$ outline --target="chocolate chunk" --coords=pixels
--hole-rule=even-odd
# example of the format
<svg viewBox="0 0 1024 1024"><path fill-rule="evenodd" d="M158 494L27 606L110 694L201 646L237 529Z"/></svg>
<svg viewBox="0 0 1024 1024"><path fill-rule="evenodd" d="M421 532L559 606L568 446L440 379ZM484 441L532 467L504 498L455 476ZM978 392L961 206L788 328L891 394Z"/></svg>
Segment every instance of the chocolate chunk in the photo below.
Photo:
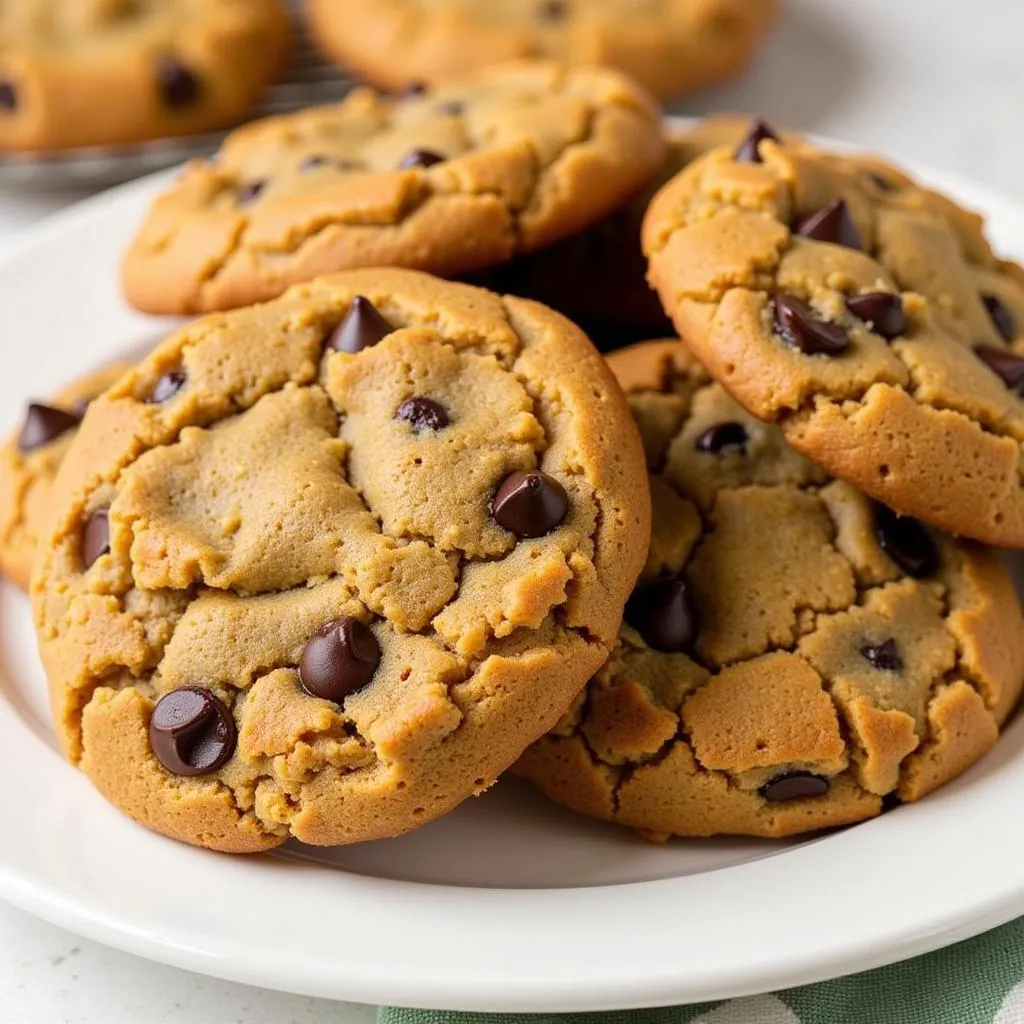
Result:
<svg viewBox="0 0 1024 1024"><path fill-rule="evenodd" d="M187 377L183 371L171 371L158 379L146 401L149 404L161 404L166 402L176 395L186 383Z"/></svg>
<svg viewBox="0 0 1024 1024"><path fill-rule="evenodd" d="M876 645L867 644L861 648L860 653L874 668L884 671L899 672L903 667L903 662L896 642L892 637L880 644Z"/></svg>
<svg viewBox="0 0 1024 1024"><path fill-rule="evenodd" d="M197 687L185 687L170 692L161 698L154 709L149 726L150 747L158 760L171 773L181 776L196 776L209 773L223 766L234 753L237 735L234 719L229 709L208 689Z"/></svg>
<svg viewBox="0 0 1024 1024"><path fill-rule="evenodd" d="M1024 358L1011 352L990 346L981 346L975 350L978 357L1003 381L1007 388L1021 396L1024 396Z"/></svg>
<svg viewBox="0 0 1024 1024"><path fill-rule="evenodd" d="M884 292L871 292L847 298L846 304L850 313L871 326L872 330L887 340L891 340L905 333L907 326L907 319L900 296L892 293Z"/></svg>
<svg viewBox="0 0 1024 1024"><path fill-rule="evenodd" d="M26 453L49 443L68 431L77 428L81 421L81 417L61 409L38 403L32 403L28 407L18 442L19 450Z"/></svg>
<svg viewBox="0 0 1024 1024"><path fill-rule="evenodd" d="M356 296L345 316L333 333L328 343L330 348L336 351L354 354L375 345L396 330L377 310L371 302L363 296Z"/></svg>
<svg viewBox="0 0 1024 1024"><path fill-rule="evenodd" d="M989 293L981 294L981 299L994 324L1004 341L1011 342L1017 337L1018 327L1015 317L998 296Z"/></svg>
<svg viewBox="0 0 1024 1024"><path fill-rule="evenodd" d="M87 571L98 559L110 552L109 525L109 508L101 508L94 511L86 522L82 537L82 560Z"/></svg>
<svg viewBox="0 0 1024 1024"><path fill-rule="evenodd" d="M741 163L761 163L762 161L759 151L759 146L762 141L769 140L779 143L781 140L775 132L764 120L754 119L748 129L747 133L739 144L733 155L734 161Z"/></svg>
<svg viewBox="0 0 1024 1024"><path fill-rule="evenodd" d="M250 204L256 200L262 193L266 186L266 182L262 180L254 180L245 184L238 190L237 201L240 206L245 206Z"/></svg>
<svg viewBox="0 0 1024 1024"><path fill-rule="evenodd" d="M420 396L414 396L401 404L395 413L395 418L408 422L416 432L427 429L434 430L440 430L447 426L450 421L447 411L443 406L432 399Z"/></svg>
<svg viewBox="0 0 1024 1024"><path fill-rule="evenodd" d="M18 101L17 89L14 83L8 80L0 81L0 109L9 112L17 111Z"/></svg>
<svg viewBox="0 0 1024 1024"><path fill-rule="evenodd" d="M381 650L371 629L356 618L346 617L329 623L316 632L305 645L300 664L299 673L302 686L311 695L340 704L349 695L365 687L371 682L381 660Z"/></svg>
<svg viewBox="0 0 1024 1024"><path fill-rule="evenodd" d="M439 105L437 111L439 114L447 116L459 116L463 114L465 110L465 102L460 100L449 100Z"/></svg>
<svg viewBox="0 0 1024 1024"><path fill-rule="evenodd" d="M802 220L797 227L797 234L815 240L839 245L858 250L862 248L860 235L850 215L846 201L840 197L833 200L824 207Z"/></svg>
<svg viewBox="0 0 1024 1024"><path fill-rule="evenodd" d="M539 471L526 472L516 471L509 475L499 487L492 501L492 516L499 525L520 538L537 538L549 533L562 523L568 512L568 496L561 483L547 474Z"/></svg>
<svg viewBox="0 0 1024 1024"><path fill-rule="evenodd" d="M158 83L162 97L169 107L182 107L192 105L197 99L200 91L199 82L195 75L175 58L167 57L162 60L158 66Z"/></svg>
<svg viewBox="0 0 1024 1024"><path fill-rule="evenodd" d="M550 21L557 21L562 20L568 16L569 6L567 0L544 0L537 6L537 15L541 20Z"/></svg>
<svg viewBox="0 0 1024 1024"><path fill-rule="evenodd" d="M404 155L399 164L399 169L427 168L445 161L446 157L436 152L423 149L412 149Z"/></svg>
<svg viewBox="0 0 1024 1024"><path fill-rule="evenodd" d="M876 536L882 549L900 569L912 577L920 579L932 575L938 567L939 561L937 550L927 530L915 519L898 515L886 506L875 503Z"/></svg>
<svg viewBox="0 0 1024 1024"><path fill-rule="evenodd" d="M713 425L700 435L695 444L696 450L704 453L719 454L725 447L738 447L744 450L749 438L747 430L740 422L723 422Z"/></svg>
<svg viewBox="0 0 1024 1024"><path fill-rule="evenodd" d="M805 771L798 771L781 775L765 784L760 791L763 798L774 803L821 796L828 793L831 784L827 778Z"/></svg>
<svg viewBox="0 0 1024 1024"><path fill-rule="evenodd" d="M806 354L824 353L837 354L848 348L849 340L842 327L819 320L808 306L794 297L779 295L774 299L774 318L778 332L787 345Z"/></svg>
<svg viewBox="0 0 1024 1024"><path fill-rule="evenodd" d="M689 650L696 638L698 630L697 618L685 580L678 576L672 576L637 586L626 604L625 621L640 633L646 643L653 649L664 652L680 652Z"/></svg>

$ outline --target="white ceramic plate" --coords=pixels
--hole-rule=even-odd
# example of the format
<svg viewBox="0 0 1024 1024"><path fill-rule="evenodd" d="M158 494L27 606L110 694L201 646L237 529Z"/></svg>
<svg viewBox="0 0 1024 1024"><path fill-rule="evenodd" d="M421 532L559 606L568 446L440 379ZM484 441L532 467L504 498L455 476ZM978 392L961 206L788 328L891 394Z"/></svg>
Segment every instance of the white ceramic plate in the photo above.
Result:
<svg viewBox="0 0 1024 1024"><path fill-rule="evenodd" d="M1024 913L1024 721L1016 721L990 756L962 779L926 800L857 827L808 842L708 841L649 846L623 831L566 814L511 782L405 839L328 852L297 848L245 860L196 850L145 832L104 803L82 776L62 762L52 740L26 602L10 587L0 590L0 773L6 793L0 835L0 896L81 934L156 960L250 984L354 1001L493 1011L568 1011L666 1004L742 995L866 969L948 944ZM97 198L37 229L0 264L0 427L15 426L27 397L47 394L69 377L153 341L170 325L128 313L116 295L117 260L156 184L149 180ZM1024 207L967 184L922 174L995 218L995 238L1004 251L1024 255Z"/></svg>

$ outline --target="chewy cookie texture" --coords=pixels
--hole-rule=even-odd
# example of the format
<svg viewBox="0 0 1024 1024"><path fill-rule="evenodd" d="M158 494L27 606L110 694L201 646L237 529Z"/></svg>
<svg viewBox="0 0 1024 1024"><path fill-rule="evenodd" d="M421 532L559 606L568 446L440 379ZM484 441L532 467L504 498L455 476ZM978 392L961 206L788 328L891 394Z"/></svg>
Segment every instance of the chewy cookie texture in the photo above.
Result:
<svg viewBox="0 0 1024 1024"><path fill-rule="evenodd" d="M564 70L546 62L521 62L483 70L433 88L415 89L402 98L383 97L371 89L357 89L339 104L258 122L233 133L214 160L193 162L167 194L158 197L125 258L122 283L129 302L149 313L184 313L230 308L276 297L288 287L327 272L369 266L403 266L451 277L481 270L554 243L604 218L656 173L665 150L656 103L620 74L598 69Z"/></svg>
<svg viewBox="0 0 1024 1024"><path fill-rule="evenodd" d="M57 479L51 530L41 541L31 592L58 736L66 753L113 803L157 832L200 845L237 853L272 848L291 836L313 844L336 844L401 834L484 789L557 720L608 655L648 543L650 510L640 439L615 379L581 331L545 307L409 271L373 269L322 278L269 304L200 320L171 337L91 406Z"/></svg>
<svg viewBox="0 0 1024 1024"><path fill-rule="evenodd" d="M557 800L581 812L636 827L650 836L734 834L781 836L855 822L876 815L893 799L915 801L968 767L992 746L1024 682L1024 621L1011 581L995 552L941 535L874 503L788 448L779 427L762 423L739 407L676 340L646 344L614 353L610 362L626 390L647 451L653 502L653 540L641 580L626 606L625 624L611 658L555 729L526 752L515 769Z"/></svg>

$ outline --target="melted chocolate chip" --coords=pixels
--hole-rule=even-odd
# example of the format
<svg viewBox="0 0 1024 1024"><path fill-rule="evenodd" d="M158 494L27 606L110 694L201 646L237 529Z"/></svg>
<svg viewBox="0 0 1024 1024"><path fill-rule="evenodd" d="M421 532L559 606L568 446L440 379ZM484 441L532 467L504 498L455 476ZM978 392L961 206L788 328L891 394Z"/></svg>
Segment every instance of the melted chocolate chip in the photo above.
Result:
<svg viewBox="0 0 1024 1024"><path fill-rule="evenodd" d="M738 447L744 450L749 438L747 430L740 422L722 422L712 426L702 433L696 440L695 447L697 451L717 455L724 449L728 447Z"/></svg>
<svg viewBox="0 0 1024 1024"><path fill-rule="evenodd" d="M862 248L861 238L844 199L838 198L833 200L824 207L802 220L797 227L797 234L818 241L831 243L858 250Z"/></svg>
<svg viewBox="0 0 1024 1024"><path fill-rule="evenodd" d="M362 296L355 296L347 313L333 333L328 343L330 348L336 351L354 354L373 346L397 329L383 317L369 300Z"/></svg>
<svg viewBox="0 0 1024 1024"><path fill-rule="evenodd" d="M625 621L640 633L644 640L652 649L664 652L680 652L689 650L697 636L698 623L686 583L681 577L672 576L638 586L628 600L625 611Z"/></svg>
<svg viewBox="0 0 1024 1024"><path fill-rule="evenodd" d="M171 773L182 776L196 776L209 773L224 765L234 753L237 735L234 719L228 708L208 689L197 687L186 687L172 691L160 699L153 712L149 728L150 747L158 760Z"/></svg>
<svg viewBox="0 0 1024 1024"><path fill-rule="evenodd" d="M24 454L53 441L66 432L75 428L81 423L81 417L61 409L33 402L28 407L26 415L18 441L18 447Z"/></svg>
<svg viewBox="0 0 1024 1024"><path fill-rule="evenodd" d="M266 182L262 180L255 180L247 183L240 187L237 197L237 201L240 206L245 206L250 204L256 200L262 193L266 186Z"/></svg>
<svg viewBox="0 0 1024 1024"><path fill-rule="evenodd" d="M86 522L82 536L82 560L87 571L98 559L110 552L109 521L109 509L101 508L93 512Z"/></svg>
<svg viewBox="0 0 1024 1024"><path fill-rule="evenodd" d="M557 21L562 20L568 15L569 5L567 0L544 0L537 6L537 17L546 21Z"/></svg>
<svg viewBox="0 0 1024 1024"><path fill-rule="evenodd" d="M168 401L182 389L188 379L183 371L172 371L160 377L155 384L149 396L146 400L147 404L162 404Z"/></svg>
<svg viewBox="0 0 1024 1024"><path fill-rule="evenodd" d="M545 536L562 523L568 512L569 505L567 493L561 483L547 474L539 471L526 472L516 471L509 475L499 487L492 501L492 516L499 525L520 538L534 538Z"/></svg>
<svg viewBox="0 0 1024 1024"><path fill-rule="evenodd" d="M412 149L404 155L398 165L400 169L428 168L445 161L446 157L434 151L422 149Z"/></svg>
<svg viewBox="0 0 1024 1024"><path fill-rule="evenodd" d="M347 617L329 623L316 632L307 643L302 655L299 671L302 686L311 695L340 704L349 695L365 687L371 682L381 660L381 650L373 632L358 619Z"/></svg>
<svg viewBox="0 0 1024 1024"><path fill-rule="evenodd" d="M1001 379L1008 389L1024 397L1024 358L1009 351L989 346L981 346L975 350L977 356Z"/></svg>
<svg viewBox="0 0 1024 1024"><path fill-rule="evenodd" d="M884 292L871 292L847 298L846 304L850 313L871 326L873 331L887 340L891 340L905 333L907 326L907 319L900 296L892 293Z"/></svg>
<svg viewBox="0 0 1024 1024"><path fill-rule="evenodd" d="M165 103L172 108L189 106L197 100L200 90L198 78L175 58L167 57L160 62L157 71L159 88Z"/></svg>
<svg viewBox="0 0 1024 1024"><path fill-rule="evenodd" d="M762 141L770 140L779 143L780 139L773 129L764 121L760 119L754 119L749 127L747 133L739 144L733 155L734 161L741 163L762 163L759 147Z"/></svg>
<svg viewBox="0 0 1024 1024"><path fill-rule="evenodd" d="M774 803L821 796L828 793L831 784L827 778L806 771L798 771L782 775L766 783L760 791L763 798Z"/></svg>
<svg viewBox="0 0 1024 1024"><path fill-rule="evenodd" d="M450 420L447 411L444 406L429 398L420 396L413 396L401 404L395 412L395 418L407 422L418 432L426 429L435 430L440 430L449 425Z"/></svg>
<svg viewBox="0 0 1024 1024"><path fill-rule="evenodd" d="M8 80L0 81L0 110L11 112L17 111L18 101L17 89L13 82Z"/></svg>
<svg viewBox="0 0 1024 1024"><path fill-rule="evenodd" d="M1015 316L995 294L986 293L981 295L982 302L1000 335L1005 342L1011 342L1017 337L1018 327Z"/></svg>
<svg viewBox="0 0 1024 1024"><path fill-rule="evenodd" d="M915 519L898 515L886 506L876 503L875 508L876 535L881 547L897 566L910 576L919 579L932 575L938 567L938 552L927 530Z"/></svg>
<svg viewBox="0 0 1024 1024"><path fill-rule="evenodd" d="M837 354L848 348L849 340L841 326L819 320L808 306L794 297L779 295L774 299L774 317L777 330L786 344L806 354L824 353Z"/></svg>
<svg viewBox="0 0 1024 1024"><path fill-rule="evenodd" d="M900 672L903 667L903 662L895 639L890 638L880 644L876 645L867 644L860 649L860 653L874 668L884 671Z"/></svg>

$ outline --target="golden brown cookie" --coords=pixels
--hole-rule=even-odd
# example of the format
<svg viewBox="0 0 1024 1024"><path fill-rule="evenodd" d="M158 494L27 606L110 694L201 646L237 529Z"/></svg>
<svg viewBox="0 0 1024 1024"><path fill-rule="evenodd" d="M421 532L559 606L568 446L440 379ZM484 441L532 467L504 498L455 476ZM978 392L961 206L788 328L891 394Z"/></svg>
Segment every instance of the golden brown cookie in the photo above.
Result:
<svg viewBox="0 0 1024 1024"><path fill-rule="evenodd" d="M763 125L739 146L717 149L690 166L660 192L649 209L644 229L652 282L687 344L737 401L764 421L778 421L789 443L827 470L901 512L984 542L1024 547L1024 493L1019 470L1024 446L1024 272L995 258L984 237L980 219L877 162L828 155L802 142L779 144Z"/></svg>
<svg viewBox="0 0 1024 1024"><path fill-rule="evenodd" d="M378 85L397 91L412 81L429 81L512 58L543 57L571 65L605 65L625 71L658 95L666 98L689 92L738 73L749 63L775 18L778 0L442 0L345 0L305 0L314 37L326 52Z"/></svg>
<svg viewBox="0 0 1024 1024"><path fill-rule="evenodd" d="M88 404L129 369L129 364L115 364L78 380L57 394L51 403L30 403L21 429L0 446L0 570L22 588L27 589L39 533L50 510L53 484L58 470L72 442Z"/></svg>
<svg viewBox="0 0 1024 1024"><path fill-rule="evenodd" d="M263 121L235 132L213 162L194 162L170 191L157 199L124 261L124 290L130 302L147 312L174 313L227 308L276 297L288 286L325 272L364 266L407 266L453 277L488 267L553 243L601 219L657 172L664 150L657 107L642 91L618 74L600 70L563 71L548 63L524 62L483 71L443 87L395 100L361 88L339 104Z"/></svg>
<svg viewBox="0 0 1024 1024"><path fill-rule="evenodd" d="M40 150L111 144L208 131L238 122L283 69L291 50L292 28L281 0L18 0L0 5L0 150Z"/></svg>
<svg viewBox="0 0 1024 1024"><path fill-rule="evenodd" d="M42 542L31 591L58 735L66 753L113 803L152 829L195 844L238 853L274 847L291 836L312 844L338 844L396 835L437 817L490 785L527 745L551 727L609 653L649 539L649 505L640 440L620 388L579 329L545 307L409 271L368 269L322 278L272 303L200 320L176 333L93 406L58 476L52 532Z"/></svg>
<svg viewBox="0 0 1024 1024"><path fill-rule="evenodd" d="M629 600L619 642L610 659L555 730L528 750L516 768L550 796L584 813L638 828L652 836L727 834L782 836L855 822L878 814L892 799L915 801L964 770L988 750L1018 699L1024 679L1024 619L1011 581L996 553L973 543L951 540L876 504L788 448L781 430L744 412L675 340L637 346L613 354L609 361L626 390L647 451L653 502L652 544L640 583Z"/></svg>

